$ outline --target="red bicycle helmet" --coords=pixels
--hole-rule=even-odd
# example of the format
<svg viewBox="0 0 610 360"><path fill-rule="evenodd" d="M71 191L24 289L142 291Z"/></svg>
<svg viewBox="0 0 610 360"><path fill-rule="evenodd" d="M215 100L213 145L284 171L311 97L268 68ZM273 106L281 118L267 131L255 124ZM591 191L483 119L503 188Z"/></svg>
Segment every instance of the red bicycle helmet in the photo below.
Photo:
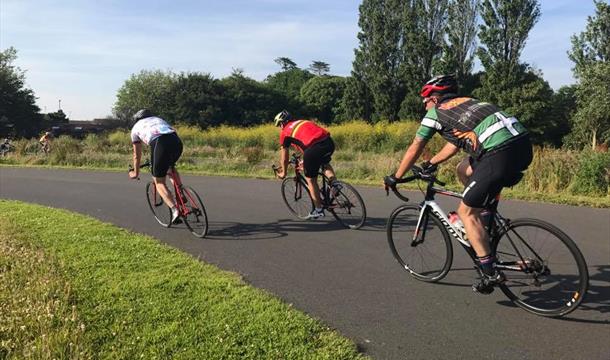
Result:
<svg viewBox="0 0 610 360"><path fill-rule="evenodd" d="M427 82L422 88L420 95L423 97L429 97L433 93L438 93L442 94L449 93L453 93L457 92L457 82L455 79L454 75L440 75L436 76Z"/></svg>

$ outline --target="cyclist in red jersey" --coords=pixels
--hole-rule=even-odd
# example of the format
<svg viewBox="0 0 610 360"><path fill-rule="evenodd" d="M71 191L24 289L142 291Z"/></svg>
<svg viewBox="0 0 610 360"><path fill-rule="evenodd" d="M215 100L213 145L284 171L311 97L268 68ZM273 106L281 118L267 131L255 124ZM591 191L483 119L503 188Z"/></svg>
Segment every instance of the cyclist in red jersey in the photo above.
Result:
<svg viewBox="0 0 610 360"><path fill-rule="evenodd" d="M280 138L280 169L276 175L282 179L286 176L289 157L288 147L291 146L303 154L303 160L304 174L306 178L311 196L315 207L310 214L308 218L313 219L324 217L324 213L319 192L320 192L317 180L318 170L322 167L325 175L329 178L331 186L334 186L336 177L333 169L330 164L331 159L335 146L329 132L323 128L308 120L296 120L285 110L276 115L274 121L275 125L281 127Z"/></svg>

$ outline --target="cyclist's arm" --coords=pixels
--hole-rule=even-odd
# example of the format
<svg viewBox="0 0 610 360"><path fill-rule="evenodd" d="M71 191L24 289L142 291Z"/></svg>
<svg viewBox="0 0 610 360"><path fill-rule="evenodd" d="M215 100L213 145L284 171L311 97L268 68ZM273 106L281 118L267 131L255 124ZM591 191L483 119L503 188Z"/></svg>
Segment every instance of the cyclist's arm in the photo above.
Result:
<svg viewBox="0 0 610 360"><path fill-rule="evenodd" d="M140 142L135 142L137 143L133 143L133 168L136 175L136 176L139 175L141 158L142 154L142 143Z"/></svg>
<svg viewBox="0 0 610 360"><path fill-rule="evenodd" d="M439 152L430 159L430 163L433 164L439 164L447 160L457 153L459 150L459 148L453 144L448 142Z"/></svg>
<svg viewBox="0 0 610 360"><path fill-rule="evenodd" d="M417 135L409 146L407 150L404 155L399 167L394 176L397 178L401 178L411 167L417 160L425 147L427 140Z"/></svg>
<svg viewBox="0 0 610 360"><path fill-rule="evenodd" d="M280 158L281 174L286 174L288 165L289 157L289 152L288 147L282 146L280 149Z"/></svg>

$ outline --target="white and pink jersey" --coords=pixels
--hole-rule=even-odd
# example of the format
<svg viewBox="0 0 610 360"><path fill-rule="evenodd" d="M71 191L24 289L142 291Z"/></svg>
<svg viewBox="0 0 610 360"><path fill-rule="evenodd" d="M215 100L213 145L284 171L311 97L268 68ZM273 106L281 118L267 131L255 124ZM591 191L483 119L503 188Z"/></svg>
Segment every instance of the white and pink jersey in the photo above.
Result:
<svg viewBox="0 0 610 360"><path fill-rule="evenodd" d="M161 118L153 116L154 117L149 117L139 120L133 127L131 131L131 137L132 143L144 142L145 144L149 145L151 141L162 135L176 132L166 121Z"/></svg>

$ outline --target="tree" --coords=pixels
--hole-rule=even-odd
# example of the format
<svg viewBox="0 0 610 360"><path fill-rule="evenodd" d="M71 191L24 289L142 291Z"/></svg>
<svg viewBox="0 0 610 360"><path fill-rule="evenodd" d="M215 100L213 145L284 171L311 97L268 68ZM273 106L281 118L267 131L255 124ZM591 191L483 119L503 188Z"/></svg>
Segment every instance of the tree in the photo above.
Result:
<svg viewBox="0 0 610 360"><path fill-rule="evenodd" d="M564 139L571 131L571 120L576 110L576 95L577 85L571 85L569 86L563 86L555 92L552 98L551 112L547 118L551 123L545 132L545 141L550 144L556 147L560 147L564 144Z"/></svg>
<svg viewBox="0 0 610 360"><path fill-rule="evenodd" d="M339 111L339 104L343 96L346 81L343 77L319 76L311 79L302 86L301 91L301 99L308 113L325 123L330 123L337 115Z"/></svg>
<svg viewBox="0 0 610 360"><path fill-rule="evenodd" d="M33 90L25 87L25 72L13 65L17 57L17 51L12 46L0 52L0 127L0 132L5 136L25 136L27 137L36 135L40 129L42 117L39 113L40 109L35 103L36 99Z"/></svg>
<svg viewBox="0 0 610 360"><path fill-rule="evenodd" d="M195 124L204 127L219 124L222 120L222 97L223 89L219 80L214 79L209 73L183 73L176 77L175 92L175 108L173 112L176 120L190 124Z"/></svg>
<svg viewBox="0 0 610 360"><path fill-rule="evenodd" d="M283 71L291 70L297 68L297 64L289 58L287 57L279 57L273 60L275 62L280 65Z"/></svg>
<svg viewBox="0 0 610 360"><path fill-rule="evenodd" d="M594 17L589 16L587 22L586 30L578 35L572 35L572 51L568 52L569 58L575 63L574 72L577 77L581 76L586 70L591 65L610 61L610 5L602 1L595 1L596 13Z"/></svg>
<svg viewBox="0 0 610 360"><path fill-rule="evenodd" d="M592 150L596 148L598 144L610 142L610 102L607 100L610 99L610 62L606 61L585 66L580 72L580 82L577 86L576 94L577 100L577 109L573 118L572 131L569 137L568 141L571 145L579 148L586 144L591 146Z"/></svg>
<svg viewBox="0 0 610 360"><path fill-rule="evenodd" d="M113 111L116 117L124 121L128 121L134 113L140 109L145 108L149 109L155 114L172 120L175 116L175 106L174 104L177 75L170 71L165 72L160 70L144 70L137 74L132 74L130 77L117 92L117 99L115 103Z"/></svg>
<svg viewBox="0 0 610 360"><path fill-rule="evenodd" d="M265 83L272 89L290 99L291 103L291 107L300 107L299 99L301 87L310 79L314 76L314 75L307 71L297 68L291 68L293 69L286 70L270 75L265 79Z"/></svg>
<svg viewBox="0 0 610 360"><path fill-rule="evenodd" d="M597 144L610 141L610 106L608 100L610 96L610 5L601 1L595 1L596 13L594 17L588 17L586 29L577 36L572 36L572 51L568 53L571 60L575 62L574 73L579 82L576 92L577 102L577 109L572 122L572 132L567 140L571 146L581 147L589 143L594 150Z"/></svg>
<svg viewBox="0 0 610 360"><path fill-rule="evenodd" d="M448 0L412 0L410 6L406 4L406 10L403 14L403 37L401 47L402 55L404 59L404 70L408 90L400 107L400 118L419 118L424 112L419 95L419 91L424 83L433 76L434 65L442 54L442 50L445 45L444 37L447 21Z"/></svg>
<svg viewBox="0 0 610 360"><path fill-rule="evenodd" d="M311 65L309 66L309 70L313 73L319 76L326 74L330 71L330 65L327 63L320 61L313 61Z"/></svg>
<svg viewBox="0 0 610 360"><path fill-rule="evenodd" d="M400 105L406 93L406 75L404 71L404 59L401 47L402 33L402 23L406 9L405 1L395 0L380 1L376 0L364 0L359 8L360 13L359 20L360 31L358 34L359 46L355 51L355 58L353 67L358 69L358 75L352 73L354 81L359 81L358 88L367 87L373 101L373 107L372 120L383 118L396 121L400 109ZM356 90L352 85L349 91Z"/></svg>
<svg viewBox="0 0 610 360"><path fill-rule="evenodd" d="M448 16L446 32L447 34L447 41L443 48L443 54L437 66L438 73L451 73L455 74L459 84L463 87L470 79L472 69L473 65L477 31L478 11L480 4L480 0L454 0L449 4L448 11Z"/></svg>
<svg viewBox="0 0 610 360"><path fill-rule="evenodd" d="M271 121L276 113L286 106L287 99L283 94L279 93L268 86L246 76L243 73L234 71L230 76L223 79L220 82L223 88L223 100L222 112L224 120L223 123L240 126L249 126Z"/></svg>
<svg viewBox="0 0 610 360"><path fill-rule="evenodd" d="M478 48L477 52L486 72L491 73L496 77L504 79L507 85L514 85L523 69L519 60L529 33L540 17L540 7L537 0L484 0L481 7L484 24L480 25L479 39L483 46Z"/></svg>

